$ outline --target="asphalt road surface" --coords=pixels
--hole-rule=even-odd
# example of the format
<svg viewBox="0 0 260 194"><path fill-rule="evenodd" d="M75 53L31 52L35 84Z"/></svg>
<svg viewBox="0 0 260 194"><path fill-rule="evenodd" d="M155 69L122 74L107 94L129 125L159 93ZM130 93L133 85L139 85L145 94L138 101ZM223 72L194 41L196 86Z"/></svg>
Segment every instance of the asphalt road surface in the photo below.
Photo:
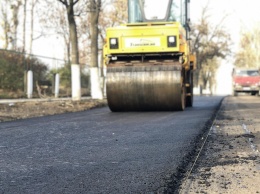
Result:
<svg viewBox="0 0 260 194"><path fill-rule="evenodd" d="M147 193L173 191L179 172L191 156L199 136L210 122L223 97L204 97L195 97L194 107L181 112L141 112L113 113L106 107L82 112L28 119L10 122L0 123L0 193L84 193Z"/></svg>

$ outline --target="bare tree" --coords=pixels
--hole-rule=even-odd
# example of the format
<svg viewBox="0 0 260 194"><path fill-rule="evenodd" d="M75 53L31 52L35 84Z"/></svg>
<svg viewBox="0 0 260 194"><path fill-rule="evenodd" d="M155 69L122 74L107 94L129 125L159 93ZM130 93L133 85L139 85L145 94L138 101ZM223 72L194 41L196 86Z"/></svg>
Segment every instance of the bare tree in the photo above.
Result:
<svg viewBox="0 0 260 194"><path fill-rule="evenodd" d="M11 31L11 29L9 17L8 12L9 14L8 7L10 2L5 0L6 1L1 1L0 5L1 7L1 15L0 17L2 20L1 26L3 30L3 34L4 33L2 37L4 41L4 49L7 49L10 43L10 38L9 38Z"/></svg>
<svg viewBox="0 0 260 194"><path fill-rule="evenodd" d="M206 87L206 86L209 81L209 74L212 77L217 69L216 64L214 61L214 58L221 58L223 59L231 53L230 48L231 42L230 35L226 31L223 26L223 22L227 16L223 17L218 24L214 25L210 22L210 17L208 14L208 5L203 8L202 15L200 20L198 24L192 25L191 38L192 36L192 50L196 53L197 61L197 70L194 75L194 85L201 85L201 89ZM211 65L213 67L207 67Z"/></svg>
<svg viewBox="0 0 260 194"><path fill-rule="evenodd" d="M50 1L46 0L46 1L41 2L40 1L42 10L37 9L37 14L40 19L40 22L42 26L44 32L40 33L44 36L51 36L55 35L57 37L61 36L60 37L62 38L65 45L64 52L64 60L69 64L71 64L71 45L69 31L69 27L67 13L67 8L57 1ZM45 30L48 29L48 31Z"/></svg>
<svg viewBox="0 0 260 194"><path fill-rule="evenodd" d="M209 59L202 64L200 71L200 78L201 82L204 87L204 89L207 85L210 91L210 94L213 94L213 91L216 87L216 73L219 66L219 59L216 57L212 58L214 59Z"/></svg>
<svg viewBox="0 0 260 194"><path fill-rule="evenodd" d="M239 48L239 50L235 55L235 66L242 67L255 67L260 68L260 28L259 26L255 26L251 31L244 32L241 36Z"/></svg>
<svg viewBox="0 0 260 194"><path fill-rule="evenodd" d="M81 99L81 88L80 73L79 58L78 39L76 22L74 16L75 16L74 11L75 5L80 1L78 0L57 0L60 2L66 7L67 12L67 16L69 27L69 34L71 46L71 70L72 90L72 100L73 100L77 101Z"/></svg>
<svg viewBox="0 0 260 194"><path fill-rule="evenodd" d="M67 16L69 27L69 34L71 46L71 63L74 64L79 64L79 55L78 44L78 40L77 29L75 20L74 16L74 6L80 1L78 0L57 0L60 2L66 7L67 12Z"/></svg>
<svg viewBox="0 0 260 194"><path fill-rule="evenodd" d="M100 36L104 44L105 40L105 32L108 27L118 26L119 25L127 22L127 0L112 0L112 2L108 4L103 3L102 6L103 8L100 14L99 25L99 30Z"/></svg>
<svg viewBox="0 0 260 194"><path fill-rule="evenodd" d="M90 0L88 7L88 9L90 13L90 28L91 46L91 52L90 57L91 55L91 61L90 63L92 67L98 67L98 36L99 32L98 25L99 16L101 5L101 0Z"/></svg>
<svg viewBox="0 0 260 194"><path fill-rule="evenodd" d="M32 50L33 40L35 40L34 33L34 22L35 8L38 2L38 0L31 0L31 4L30 17L31 15L30 22L30 31L29 46L29 53L32 54Z"/></svg>
<svg viewBox="0 0 260 194"><path fill-rule="evenodd" d="M26 42L26 23L27 11L26 13L27 9L27 0L24 0L24 13L23 18L24 16L23 25L23 50L22 48L23 52L25 52Z"/></svg>
<svg viewBox="0 0 260 194"><path fill-rule="evenodd" d="M11 40L12 44L12 49L17 49L17 29L19 24L19 20L18 15L20 7L22 4L21 0L16 0L18 1L13 1L11 2L12 18L12 23L11 21L12 25L11 28L12 36L11 35L12 42Z"/></svg>
<svg viewBox="0 0 260 194"><path fill-rule="evenodd" d="M21 22L20 16L21 6L24 5L24 10L23 17L24 15L23 28L23 48L25 44L25 34L26 14L26 4L27 0L2 0L1 3L1 17L3 21L1 25L3 29L4 33L4 39L5 43L4 48L8 49L9 45L11 49L17 49L19 45L18 42L18 34L19 36L18 29L19 25Z"/></svg>

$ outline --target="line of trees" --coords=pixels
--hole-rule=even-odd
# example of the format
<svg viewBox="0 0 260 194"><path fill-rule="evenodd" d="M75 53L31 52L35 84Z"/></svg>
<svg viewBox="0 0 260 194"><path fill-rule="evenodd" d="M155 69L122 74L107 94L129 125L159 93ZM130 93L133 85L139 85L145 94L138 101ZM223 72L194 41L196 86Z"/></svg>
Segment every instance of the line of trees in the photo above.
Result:
<svg viewBox="0 0 260 194"><path fill-rule="evenodd" d="M97 52L102 48L102 44L105 38L105 28L117 25L127 20L127 0L111 0L107 1L103 0L44 0L1 0L0 5L0 17L2 21L0 24L0 28L2 31L0 38L3 42L3 48L13 50L20 49L30 54L34 47L33 43L36 39L53 36L55 37L59 36L63 41L66 48L64 50L66 54L65 60L76 64L91 64L91 66L97 66Z"/></svg>
<svg viewBox="0 0 260 194"><path fill-rule="evenodd" d="M227 31L224 26L224 21L228 15L224 15L217 24L212 23L210 14L209 10L209 4L202 8L201 16L198 22L193 24L191 28L192 29L191 33L192 45L192 51L196 53L197 63L197 71L194 72L194 85L200 89L200 93L202 93L202 89L206 89L207 85L209 87L211 94L213 91L216 86L216 74L220 64L221 60L226 58L226 57L230 56L231 52L231 44L232 44L231 40L230 35Z"/></svg>
<svg viewBox="0 0 260 194"><path fill-rule="evenodd" d="M102 48L105 38L105 28L118 25L127 21L127 0L112 0L108 1L102 0L40 0L1 0L0 5L0 17L2 20L1 26L2 32L0 38L3 41L4 49L19 50L31 53L34 47L33 42L39 38L51 36L59 36L63 41L65 46L64 51L64 59L67 65L74 64L79 64L83 69L85 64L87 64L92 67L97 67L99 62L98 59L98 53ZM209 4L202 9L201 17L199 21L193 24L191 28L192 50L196 53L197 59L197 70L194 76L194 85L198 87L205 88L208 84L212 89L215 84L215 75L220 63L220 60L225 58L231 54L231 38L224 26L224 20L229 16L225 15L220 19L218 24L212 24L209 9ZM243 33L240 41L241 49L235 56L237 66L252 66L259 65L260 61L259 42L260 42L259 27L253 31ZM35 30L37 26L38 31Z"/></svg>
<svg viewBox="0 0 260 194"><path fill-rule="evenodd" d="M108 15L119 15L117 9L119 4L126 8L126 1L124 0L119 1L83 0L46 0L42 1L36 0L2 0L0 3L0 17L3 21L0 25L0 35L0 42L3 41L3 48L5 49L23 52L31 54L34 46L33 42L37 39L42 38L46 38L50 36L61 37L65 45L64 52L65 54L64 59L65 63L63 69L59 69L54 72L67 72L69 64L76 64L81 66L81 69L84 69L86 64L92 67L97 67L99 62L98 59L98 53L102 46L105 39L105 27L112 26L121 23L120 18L117 17L108 19ZM11 79L9 83L13 83ZM68 83L63 83L68 86Z"/></svg>

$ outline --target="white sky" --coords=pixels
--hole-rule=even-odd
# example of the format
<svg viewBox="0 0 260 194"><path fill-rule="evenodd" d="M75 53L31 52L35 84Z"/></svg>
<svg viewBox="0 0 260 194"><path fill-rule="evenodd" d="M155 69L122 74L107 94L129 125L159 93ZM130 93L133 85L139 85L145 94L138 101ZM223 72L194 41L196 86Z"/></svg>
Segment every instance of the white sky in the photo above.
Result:
<svg viewBox="0 0 260 194"><path fill-rule="evenodd" d="M201 14L201 8L209 2L209 14L212 15L212 21L217 23L224 17L222 16L228 15L225 21L225 25L227 30L231 35L236 43L238 42L239 38L239 34L241 30L246 30L244 31L250 30L255 23L260 22L260 16L259 12L260 6L260 0L245 0L247 1L241 0L191 0L191 22L197 22Z"/></svg>

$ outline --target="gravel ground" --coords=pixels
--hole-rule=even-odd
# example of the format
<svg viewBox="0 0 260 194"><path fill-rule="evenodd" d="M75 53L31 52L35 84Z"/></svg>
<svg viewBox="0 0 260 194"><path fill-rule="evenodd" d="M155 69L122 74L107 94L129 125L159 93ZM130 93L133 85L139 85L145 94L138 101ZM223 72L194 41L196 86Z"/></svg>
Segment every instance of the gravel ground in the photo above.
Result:
<svg viewBox="0 0 260 194"><path fill-rule="evenodd" d="M102 100L82 99L80 102L68 100L36 99L32 99L35 101L27 101L21 102L21 100L12 100L9 102L6 100L0 100L0 117L0 122L9 121L28 118L59 114L71 112L76 112L83 111L97 107L107 106L107 102L106 100ZM1 101L5 101L5 103L2 103Z"/></svg>
<svg viewBox="0 0 260 194"><path fill-rule="evenodd" d="M234 193L238 194L255 193L260 193L260 155L259 151L260 145L260 98L252 96L240 96L236 97L227 97L224 101L213 126L210 131L209 135L202 153L192 171L189 177L184 180L179 193Z"/></svg>

